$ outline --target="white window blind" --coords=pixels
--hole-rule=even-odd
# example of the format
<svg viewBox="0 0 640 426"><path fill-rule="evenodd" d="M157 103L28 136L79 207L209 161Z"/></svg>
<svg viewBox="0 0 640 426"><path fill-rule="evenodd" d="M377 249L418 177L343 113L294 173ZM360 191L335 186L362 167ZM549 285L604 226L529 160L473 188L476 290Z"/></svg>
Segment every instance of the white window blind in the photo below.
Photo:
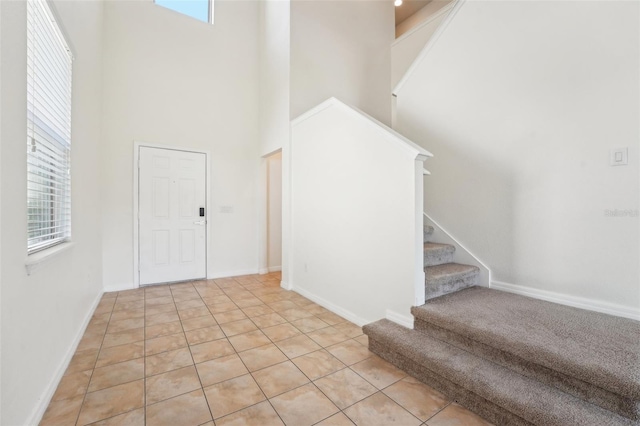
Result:
<svg viewBox="0 0 640 426"><path fill-rule="evenodd" d="M28 229L28 252L32 253L68 240L71 235L70 163L71 145L71 105L72 55L54 16L45 0L28 0L27 5L27 183Z"/></svg>

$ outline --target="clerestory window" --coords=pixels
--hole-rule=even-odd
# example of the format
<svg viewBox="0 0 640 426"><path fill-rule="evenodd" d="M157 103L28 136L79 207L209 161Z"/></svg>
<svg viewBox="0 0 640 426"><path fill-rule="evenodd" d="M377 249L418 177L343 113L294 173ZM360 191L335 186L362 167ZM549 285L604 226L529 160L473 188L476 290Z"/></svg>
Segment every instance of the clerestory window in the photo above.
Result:
<svg viewBox="0 0 640 426"><path fill-rule="evenodd" d="M167 8L207 23L213 23L213 0L155 0L155 3L160 6Z"/></svg>

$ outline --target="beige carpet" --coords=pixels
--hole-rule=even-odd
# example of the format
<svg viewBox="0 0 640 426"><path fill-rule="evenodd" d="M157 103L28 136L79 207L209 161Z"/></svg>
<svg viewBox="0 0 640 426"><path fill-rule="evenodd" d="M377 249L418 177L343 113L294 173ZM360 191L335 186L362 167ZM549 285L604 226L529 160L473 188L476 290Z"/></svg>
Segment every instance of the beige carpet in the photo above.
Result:
<svg viewBox="0 0 640 426"><path fill-rule="evenodd" d="M640 322L583 310L480 287L474 287L431 300L421 307L413 308L416 330L408 330L384 320L365 326L372 350L425 382L450 394L483 416L502 424L576 425L589 424L638 424L640 417Z"/></svg>

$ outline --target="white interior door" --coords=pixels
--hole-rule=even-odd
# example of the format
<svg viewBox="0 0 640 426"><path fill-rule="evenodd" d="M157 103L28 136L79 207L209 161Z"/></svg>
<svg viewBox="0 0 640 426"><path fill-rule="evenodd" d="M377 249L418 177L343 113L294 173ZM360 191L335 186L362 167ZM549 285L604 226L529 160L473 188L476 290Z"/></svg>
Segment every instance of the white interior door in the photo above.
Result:
<svg viewBox="0 0 640 426"><path fill-rule="evenodd" d="M201 279L206 277L206 155L201 153L146 147L139 147L139 207L139 273L140 285Z"/></svg>

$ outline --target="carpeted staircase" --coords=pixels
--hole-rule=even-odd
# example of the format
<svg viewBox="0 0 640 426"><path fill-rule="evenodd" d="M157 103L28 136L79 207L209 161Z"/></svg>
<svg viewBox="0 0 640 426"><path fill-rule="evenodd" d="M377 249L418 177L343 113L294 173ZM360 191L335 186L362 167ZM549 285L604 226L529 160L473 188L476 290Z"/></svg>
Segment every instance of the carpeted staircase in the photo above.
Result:
<svg viewBox="0 0 640 426"><path fill-rule="evenodd" d="M426 300L434 298L472 286L476 285L479 274L479 267L454 263L455 247L451 245L429 242L434 230L432 226L424 226L424 248L425 294Z"/></svg>
<svg viewBox="0 0 640 426"><path fill-rule="evenodd" d="M578 426L623 425L640 425L640 322L579 309L481 287L464 288L474 284L459 269L444 280L438 270L453 264L452 249L425 242L425 261L427 304L411 309L415 319L415 330L408 329L384 319L362 328L369 338L370 350L427 384L443 392L496 425L574 425ZM433 232L425 228L425 240Z"/></svg>

